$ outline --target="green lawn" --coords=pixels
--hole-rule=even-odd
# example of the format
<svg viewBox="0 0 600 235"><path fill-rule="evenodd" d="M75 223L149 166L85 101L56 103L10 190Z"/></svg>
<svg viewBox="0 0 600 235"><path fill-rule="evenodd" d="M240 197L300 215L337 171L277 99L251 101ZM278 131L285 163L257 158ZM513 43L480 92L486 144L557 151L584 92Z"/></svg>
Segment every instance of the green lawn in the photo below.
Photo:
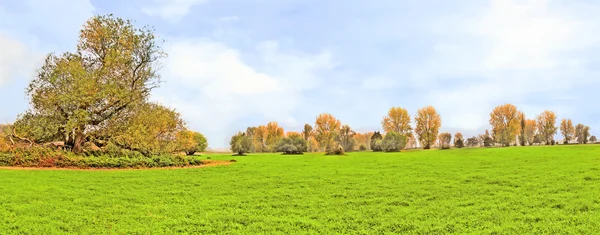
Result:
<svg viewBox="0 0 600 235"><path fill-rule="evenodd" d="M465 149L417 151L397 153L351 153L347 156L324 156L320 154L309 154L302 156L285 156L270 154L241 157L211 155L212 159L238 159L233 165L191 169L103 171L76 171L0 170L0 234L11 233L45 234L52 233L86 234L91 233L137 234L210 233L235 234L327 234L331 233L354 234L450 234L600 234L600 145L582 146L518 147L486 149Z"/></svg>

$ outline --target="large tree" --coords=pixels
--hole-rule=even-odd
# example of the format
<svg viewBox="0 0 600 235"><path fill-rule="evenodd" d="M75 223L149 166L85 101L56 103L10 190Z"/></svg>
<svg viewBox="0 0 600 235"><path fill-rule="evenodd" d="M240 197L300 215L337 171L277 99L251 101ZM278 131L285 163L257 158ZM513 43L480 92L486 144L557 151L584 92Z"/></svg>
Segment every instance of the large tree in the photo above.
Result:
<svg viewBox="0 0 600 235"><path fill-rule="evenodd" d="M539 133L543 141L545 141L546 145L550 145L557 131L556 122L556 116L554 112L546 110L539 115L537 117L537 125Z"/></svg>
<svg viewBox="0 0 600 235"><path fill-rule="evenodd" d="M562 119L561 122L560 127L560 131L563 136L564 140L564 143L567 144L572 140L575 133L575 128L573 124L571 119Z"/></svg>
<svg viewBox="0 0 600 235"><path fill-rule="evenodd" d="M96 16L87 21L80 33L76 52L69 52L59 55L51 54L47 56L44 63L27 89L27 93L31 98L32 109L25 115L31 115L33 118L52 125L50 136L63 139L67 144L73 146L73 152L81 152L83 145L90 132L105 127L109 122L119 120L119 116L127 112L133 106L146 101L152 89L157 87L159 82L159 76L157 72L157 62L166 55L159 46L152 30L146 27L137 28L130 21L108 15L103 16Z"/></svg>
<svg viewBox="0 0 600 235"><path fill-rule="evenodd" d="M489 122L492 127L492 132L494 136L496 141L506 147L510 145L515 139L520 130L521 114L514 105L510 104L505 104L496 107L490 114L490 118Z"/></svg>
<svg viewBox="0 0 600 235"><path fill-rule="evenodd" d="M395 132L405 136L412 136L412 128L410 125L411 119L409 114L407 110L403 108L399 107L392 107L388 112L387 116L383 117L382 124L383 130L386 132Z"/></svg>
<svg viewBox="0 0 600 235"><path fill-rule="evenodd" d="M327 113L324 113L319 115L316 119L315 124L315 131L314 129L316 139L319 143L322 148L332 147L333 143L340 131L341 127L341 122L332 115Z"/></svg>
<svg viewBox="0 0 600 235"><path fill-rule="evenodd" d="M418 136L418 139L424 149L430 149L435 142L437 138L441 124L441 118L433 106L428 106L418 110L417 117L415 118L416 124L415 132Z"/></svg>

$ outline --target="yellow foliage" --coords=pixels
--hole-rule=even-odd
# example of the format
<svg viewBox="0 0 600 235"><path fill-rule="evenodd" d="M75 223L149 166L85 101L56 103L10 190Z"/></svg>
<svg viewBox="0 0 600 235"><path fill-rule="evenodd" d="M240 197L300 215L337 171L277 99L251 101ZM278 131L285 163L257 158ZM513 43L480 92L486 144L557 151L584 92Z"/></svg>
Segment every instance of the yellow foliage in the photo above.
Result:
<svg viewBox="0 0 600 235"><path fill-rule="evenodd" d="M441 118L433 106L428 106L418 110L417 117L415 118L416 124L415 132L418 136L419 140L424 148L428 149L435 144L441 125Z"/></svg>
<svg viewBox="0 0 600 235"><path fill-rule="evenodd" d="M412 127L410 125L411 119L409 114L407 110L403 108L399 107L393 107L388 111L388 115L383 118L382 122L382 126L385 132L394 132L399 133L406 136L411 136Z"/></svg>
<svg viewBox="0 0 600 235"><path fill-rule="evenodd" d="M505 104L496 107L490 114L490 118L489 122L492 127L492 133L497 141L505 146L509 146L513 142L520 131L520 120L521 114L514 105L510 104Z"/></svg>

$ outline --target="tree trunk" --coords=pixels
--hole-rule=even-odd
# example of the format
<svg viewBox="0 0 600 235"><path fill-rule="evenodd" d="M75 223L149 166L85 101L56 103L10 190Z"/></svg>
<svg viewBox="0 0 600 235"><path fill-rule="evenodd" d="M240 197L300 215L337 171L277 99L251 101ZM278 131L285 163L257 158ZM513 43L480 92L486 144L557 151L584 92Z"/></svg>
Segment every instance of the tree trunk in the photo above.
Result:
<svg viewBox="0 0 600 235"><path fill-rule="evenodd" d="M83 152L83 144L85 141L84 134L82 129L78 129L77 131L76 129L75 136L73 146L73 152L78 154Z"/></svg>

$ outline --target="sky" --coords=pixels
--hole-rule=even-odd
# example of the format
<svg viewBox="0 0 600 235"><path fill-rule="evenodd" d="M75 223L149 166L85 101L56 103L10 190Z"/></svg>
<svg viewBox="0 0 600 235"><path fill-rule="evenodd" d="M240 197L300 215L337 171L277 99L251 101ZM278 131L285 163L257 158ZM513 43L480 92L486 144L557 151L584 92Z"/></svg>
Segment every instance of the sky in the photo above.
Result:
<svg viewBox="0 0 600 235"><path fill-rule="evenodd" d="M0 122L9 123L30 107L24 90L47 53L75 50L79 31L87 19L97 14L110 14L135 21L136 26L151 25L165 42L162 48L170 55L162 61L161 87L153 91L151 100L174 108L181 113L189 128L206 135L212 148L226 147L230 136L251 126L262 125L275 120L288 131L300 131L305 123L313 124L318 113L330 113L359 132L381 130L381 120L390 107L404 107L414 116L419 108L432 104L442 116L442 132L461 132L467 137L479 134L489 127L489 114L496 105L513 103L531 119L546 109L555 111L559 119L567 118L590 126L592 134L600 134L600 77L600 2L593 0L413 0L345 0L95 0L0 0Z"/></svg>

